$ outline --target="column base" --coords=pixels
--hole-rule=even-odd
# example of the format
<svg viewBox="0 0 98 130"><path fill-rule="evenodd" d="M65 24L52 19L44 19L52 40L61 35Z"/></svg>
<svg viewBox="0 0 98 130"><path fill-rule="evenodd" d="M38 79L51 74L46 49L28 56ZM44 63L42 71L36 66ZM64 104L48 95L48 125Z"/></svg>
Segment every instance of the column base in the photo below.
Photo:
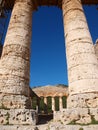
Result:
<svg viewBox="0 0 98 130"><path fill-rule="evenodd" d="M0 130L38 130L36 126L30 125L0 125Z"/></svg>
<svg viewBox="0 0 98 130"><path fill-rule="evenodd" d="M58 125L51 125L49 128L49 130L98 130L98 125L90 125L86 126L76 125L60 125L56 124ZM6 128L6 130L7 130L7 129Z"/></svg>
<svg viewBox="0 0 98 130"><path fill-rule="evenodd" d="M0 109L25 109L23 108L30 109L31 107L31 102L29 98L30 97L27 97L23 95L18 95L8 94L0 93Z"/></svg>
<svg viewBox="0 0 98 130"><path fill-rule="evenodd" d="M77 107L82 108L98 108L98 92L92 92L90 93L81 93L73 95L69 95L67 101L67 108L79 108Z"/></svg>
<svg viewBox="0 0 98 130"><path fill-rule="evenodd" d="M54 112L54 121L58 122L61 121L62 123L62 124L66 125L70 124L68 125L87 125L98 124L98 108L73 108L71 109L63 109L60 111Z"/></svg>
<svg viewBox="0 0 98 130"><path fill-rule="evenodd" d="M38 116L35 110L27 109L12 109L8 110L0 109L0 125L36 125L36 124L38 121Z"/></svg>
<svg viewBox="0 0 98 130"><path fill-rule="evenodd" d="M29 125L24 125L26 126L22 125L2 125L0 126L0 130L98 130L98 125L91 125L87 126L73 125L65 125L55 124L57 125L53 125L47 126L45 129L45 126L38 126L40 127Z"/></svg>

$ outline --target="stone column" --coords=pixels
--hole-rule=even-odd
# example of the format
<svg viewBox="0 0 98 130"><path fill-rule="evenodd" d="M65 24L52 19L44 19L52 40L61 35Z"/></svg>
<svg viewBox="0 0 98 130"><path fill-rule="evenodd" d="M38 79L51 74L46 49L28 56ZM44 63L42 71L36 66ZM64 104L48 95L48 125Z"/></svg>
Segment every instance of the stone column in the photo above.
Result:
<svg viewBox="0 0 98 130"><path fill-rule="evenodd" d="M62 110L63 108L63 103L61 95L59 98L59 109Z"/></svg>
<svg viewBox="0 0 98 130"><path fill-rule="evenodd" d="M16 0L15 3L12 13L11 19L9 25L4 45L2 56L0 62L0 98L2 101L2 105L9 108L23 108L27 105L25 104L29 105L28 99L29 93L29 88L30 70L30 46L31 38L32 20L32 0Z"/></svg>
<svg viewBox="0 0 98 130"><path fill-rule="evenodd" d="M47 97L44 97L44 102L47 106Z"/></svg>
<svg viewBox="0 0 98 130"><path fill-rule="evenodd" d="M82 6L81 1L82 0L63 0L62 4L63 16L64 23L64 27L66 42L67 63L68 69L69 90L68 105L66 105L70 108L75 107L98 107L98 64L97 57L96 59L94 47L92 41L92 40L88 27L87 23Z"/></svg>
<svg viewBox="0 0 98 130"><path fill-rule="evenodd" d="M52 97L52 110L54 113L55 109L55 97Z"/></svg>
<svg viewBox="0 0 98 130"><path fill-rule="evenodd" d="M44 97L44 112L47 113L47 97Z"/></svg>

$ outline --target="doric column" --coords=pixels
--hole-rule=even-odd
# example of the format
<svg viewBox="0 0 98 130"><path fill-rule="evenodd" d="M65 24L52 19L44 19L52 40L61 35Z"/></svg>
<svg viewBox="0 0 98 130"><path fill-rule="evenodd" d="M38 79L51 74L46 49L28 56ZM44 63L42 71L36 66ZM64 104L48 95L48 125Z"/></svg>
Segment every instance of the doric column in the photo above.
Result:
<svg viewBox="0 0 98 130"><path fill-rule="evenodd" d="M55 111L55 97L52 97L52 111Z"/></svg>
<svg viewBox="0 0 98 130"><path fill-rule="evenodd" d="M47 97L44 97L44 112L47 113Z"/></svg>
<svg viewBox="0 0 98 130"><path fill-rule="evenodd" d="M82 6L81 1L82 0L63 0L62 5L63 12L64 26L66 42L67 63L68 69L69 90L68 105L68 107L98 107L98 103L96 99L97 97L98 99L98 64L97 59L95 55L95 52L90 33L88 27L87 23Z"/></svg>
<svg viewBox="0 0 98 130"><path fill-rule="evenodd" d="M2 104L6 106L6 107L13 107L13 106L17 108L19 106L20 109L22 105L17 104L18 101L24 102L25 98L23 96L25 95L27 98L29 94L29 87L30 69L30 44L31 40L32 18L32 0L16 0L15 3L12 13L11 19L9 25L4 45L2 56L0 62L0 89L1 97L3 94L3 98L5 94L9 100L7 102L4 100L6 99L1 99L4 101ZM11 97L12 102L9 101ZM9 103L11 103L11 105L12 106L9 106ZM19 98L21 98L21 100L17 99ZM14 98L17 97L16 99ZM23 106L24 108L24 103ZM6 103L4 103L5 101ZM20 94L20 97L19 96Z"/></svg>
<svg viewBox="0 0 98 130"><path fill-rule="evenodd" d="M59 109L62 110L63 108L63 103L61 95L59 98Z"/></svg>
<svg viewBox="0 0 98 130"><path fill-rule="evenodd" d="M47 106L47 97L44 97L44 102Z"/></svg>

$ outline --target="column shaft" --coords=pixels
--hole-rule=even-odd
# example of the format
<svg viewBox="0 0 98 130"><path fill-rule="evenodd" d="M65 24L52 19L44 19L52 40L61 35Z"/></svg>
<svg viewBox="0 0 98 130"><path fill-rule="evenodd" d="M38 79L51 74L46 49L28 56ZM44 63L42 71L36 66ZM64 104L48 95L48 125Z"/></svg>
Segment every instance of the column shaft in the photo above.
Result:
<svg viewBox="0 0 98 130"><path fill-rule="evenodd" d="M3 51L2 56L0 62L0 93L5 94L5 93L8 94L8 93L12 95L23 95L28 96L29 94L29 87L30 69L30 46L31 38L32 20L32 0L16 0L15 3L12 13L11 18L6 36Z"/></svg>
<svg viewBox="0 0 98 130"><path fill-rule="evenodd" d="M62 6L63 10L64 27L66 42L67 63L68 69L69 90L68 107L87 107L87 103L86 102L82 104L81 102L80 104L80 100L83 102L82 98L84 98L83 94L90 93L90 95L87 94L86 97L87 98L91 97L90 98L90 100L96 96L98 97L98 93L97 94L94 94L94 92L98 92L98 65L97 59L95 55L95 52L94 47L92 43L92 39L89 31L87 23L82 6L81 1L82 0L63 0ZM91 107L93 107L93 101L90 106ZM97 101L96 104L97 105L98 105ZM78 99L79 96L79 101Z"/></svg>
<svg viewBox="0 0 98 130"><path fill-rule="evenodd" d="M44 97L44 102L47 106L47 97Z"/></svg>
<svg viewBox="0 0 98 130"><path fill-rule="evenodd" d="M63 104L62 97L59 97L59 109L62 110L63 108Z"/></svg>
<svg viewBox="0 0 98 130"><path fill-rule="evenodd" d="M52 111L55 111L55 99L56 98L52 97Z"/></svg>

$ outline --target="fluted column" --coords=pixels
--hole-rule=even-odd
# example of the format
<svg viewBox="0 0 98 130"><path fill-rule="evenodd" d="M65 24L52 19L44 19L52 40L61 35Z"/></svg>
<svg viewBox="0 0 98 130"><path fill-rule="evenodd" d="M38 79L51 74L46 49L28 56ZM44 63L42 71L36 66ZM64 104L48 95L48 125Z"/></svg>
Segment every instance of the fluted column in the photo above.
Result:
<svg viewBox="0 0 98 130"><path fill-rule="evenodd" d="M59 98L59 109L62 110L63 108L63 103L61 95Z"/></svg>
<svg viewBox="0 0 98 130"><path fill-rule="evenodd" d="M52 97L52 111L55 111L55 97Z"/></svg>
<svg viewBox="0 0 98 130"><path fill-rule="evenodd" d="M82 0L63 0L62 4L63 16L64 23L64 27L66 42L67 63L68 69L69 90L68 105L66 106L71 107L98 107L98 103L95 97L98 97L98 64L97 59L95 55L95 52L90 33L88 27L87 23L82 6L81 1ZM97 103L92 103L95 101Z"/></svg>
<svg viewBox="0 0 98 130"><path fill-rule="evenodd" d="M16 0L15 3L12 13L11 18L6 36L2 56L0 62L0 93L4 94L19 95L23 95L28 96L29 94L29 88L30 70L30 46L31 38L32 20L32 0ZM23 97L19 97L22 99L20 100L24 100ZM10 101L10 96L9 99ZM12 105L13 103L10 105ZM12 97L13 99L13 96ZM15 100L16 102L16 99Z"/></svg>

